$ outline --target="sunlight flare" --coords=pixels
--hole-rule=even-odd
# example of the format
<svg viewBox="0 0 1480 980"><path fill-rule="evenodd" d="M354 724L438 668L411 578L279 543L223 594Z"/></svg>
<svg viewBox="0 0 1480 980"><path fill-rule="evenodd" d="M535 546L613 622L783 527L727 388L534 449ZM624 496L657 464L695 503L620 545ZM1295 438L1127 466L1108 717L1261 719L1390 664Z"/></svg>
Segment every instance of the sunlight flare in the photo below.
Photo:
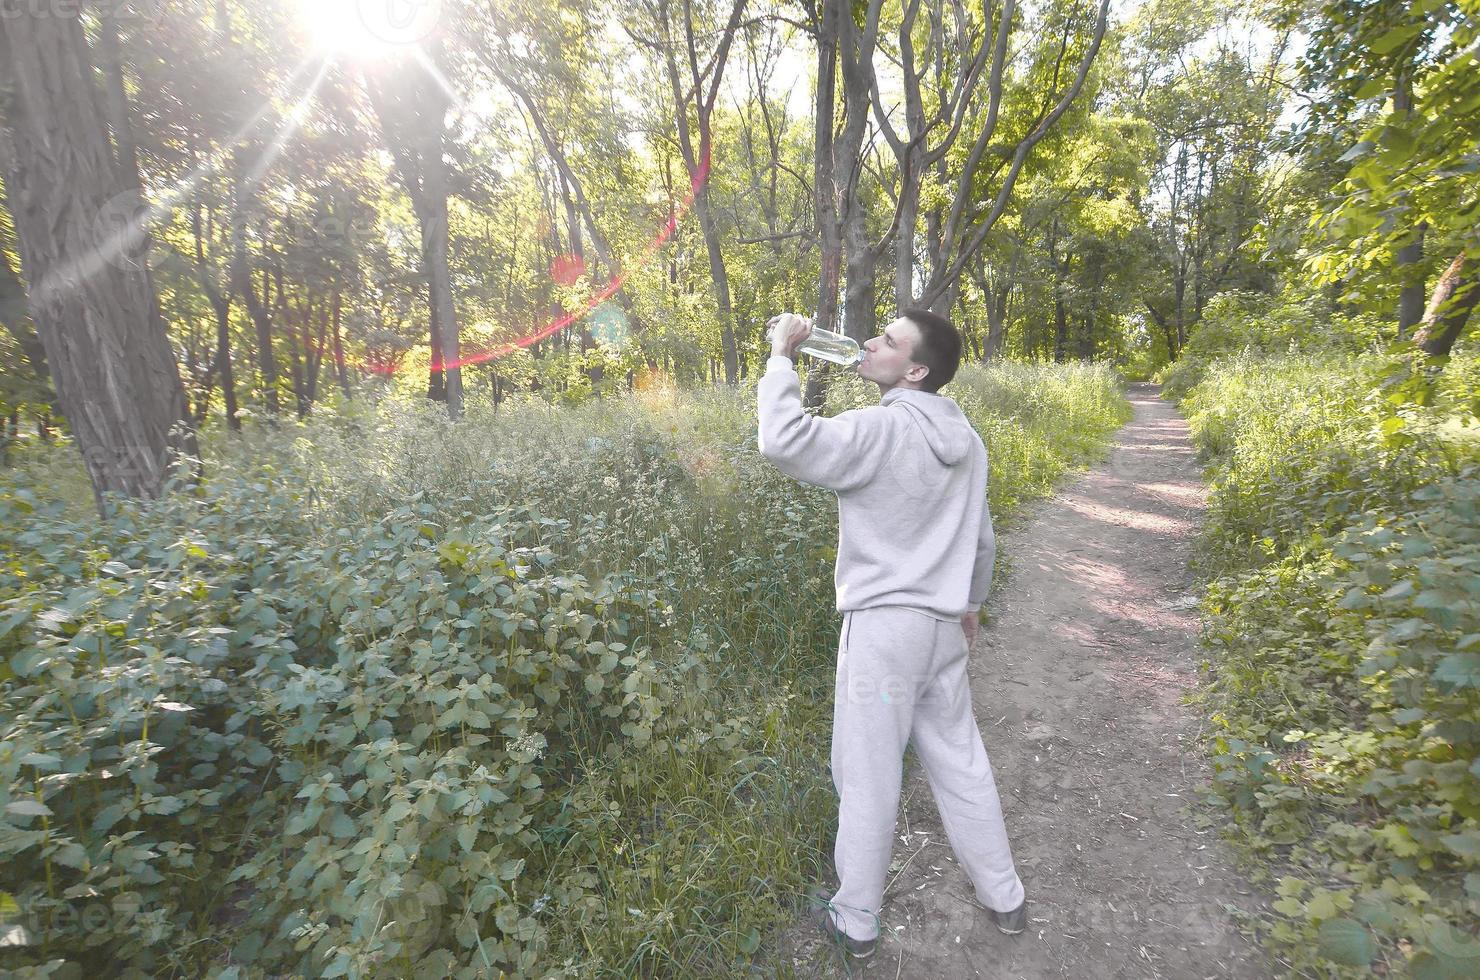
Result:
<svg viewBox="0 0 1480 980"><path fill-rule="evenodd" d="M376 60L401 54L413 49L436 30L442 15L442 0L297 0L299 17L313 44L321 53L361 61Z"/></svg>

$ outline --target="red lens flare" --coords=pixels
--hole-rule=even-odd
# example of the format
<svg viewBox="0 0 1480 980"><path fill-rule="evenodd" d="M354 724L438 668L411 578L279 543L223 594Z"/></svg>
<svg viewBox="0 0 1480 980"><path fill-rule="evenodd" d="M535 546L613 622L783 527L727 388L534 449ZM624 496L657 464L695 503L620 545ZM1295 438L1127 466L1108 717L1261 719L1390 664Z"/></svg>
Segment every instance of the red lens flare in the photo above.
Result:
<svg viewBox="0 0 1480 980"><path fill-rule="evenodd" d="M432 371L492 362L534 344L587 317L599 306L620 291L628 274L624 271L619 271L605 284L596 289L573 311L548 322L517 340L481 352L466 354L454 361L444 361L432 364ZM683 216L687 213L699 191L704 186L710 171L710 152L706 147L685 199L672 209L666 223L645 247L635 267L645 266L660 249L673 237ZM557 258L551 265L551 277L563 285L571 285L587 270L577 256L565 255ZM371 364L366 367L373 372L390 375L396 372L396 367L385 364ZM570 275L569 282L562 282L561 275ZM580 268L571 275L574 264Z"/></svg>
<svg viewBox="0 0 1480 980"><path fill-rule="evenodd" d="M586 272L586 266L584 260L581 256L569 253L556 257L552 262L550 268L550 276L558 284L564 286L574 285Z"/></svg>

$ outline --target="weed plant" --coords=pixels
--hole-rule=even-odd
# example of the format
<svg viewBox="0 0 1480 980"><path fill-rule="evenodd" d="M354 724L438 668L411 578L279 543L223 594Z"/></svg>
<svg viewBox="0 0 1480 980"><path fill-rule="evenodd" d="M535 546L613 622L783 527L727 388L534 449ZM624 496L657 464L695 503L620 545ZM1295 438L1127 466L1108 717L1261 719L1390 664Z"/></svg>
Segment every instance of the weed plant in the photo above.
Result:
<svg viewBox="0 0 1480 980"><path fill-rule="evenodd" d="M474 408L456 425L426 404L364 399L244 436L209 435L204 480L147 507L120 501L111 521L94 518L80 471L60 450L33 450L0 491L0 848L7 975L50 976L81 969L123 976L526 977L724 976L750 970L767 934L795 919L807 886L826 875L835 798L825 770L837 626L831 577L837 523L832 495L782 478L755 450L754 388L681 391L660 387L566 408L531 400ZM1103 368L1010 366L965 369L951 388L988 442L997 514L1048 490L1065 469L1091 460L1128 413L1114 376ZM829 411L877 400L857 379L836 380Z"/></svg>
<svg viewBox="0 0 1480 980"><path fill-rule="evenodd" d="M1480 439L1476 439L1476 357L1452 359L1429 407L1412 404L1392 385L1396 364L1375 356L1242 357L1212 361L1182 404L1214 477L1201 562L1208 578L1206 636L1212 679L1204 697L1215 724L1215 784L1235 815L1234 837L1260 859L1250 864L1259 875L1272 865L1276 897L1270 917L1254 922L1295 976L1473 977L1480 966L1480 621Z"/></svg>

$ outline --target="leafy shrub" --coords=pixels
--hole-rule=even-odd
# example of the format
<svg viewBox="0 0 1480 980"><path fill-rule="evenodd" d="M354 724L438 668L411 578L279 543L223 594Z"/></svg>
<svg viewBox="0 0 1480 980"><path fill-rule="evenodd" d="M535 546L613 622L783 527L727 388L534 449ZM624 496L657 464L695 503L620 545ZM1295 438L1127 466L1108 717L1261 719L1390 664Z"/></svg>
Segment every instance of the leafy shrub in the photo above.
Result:
<svg viewBox="0 0 1480 980"><path fill-rule="evenodd" d="M80 966L112 974L395 976L722 974L739 968L825 869L834 801L824 770L836 632L830 576L836 530L833 495L786 480L756 452L753 390L652 391L566 408L528 401L451 423L419 403L353 404L271 432L209 438L208 480L146 508L127 504L106 524L79 508L73 482L43 494L36 479L82 478L58 457L9 474L0 494L0 589L0 890L14 899L4 966L32 976ZM1088 459L1125 415L1112 374L1094 369L963 370L956 389L994 451L992 498L1000 508L1044 490L1065 467ZM870 393L840 378L829 410Z"/></svg>
<svg viewBox="0 0 1480 980"><path fill-rule="evenodd" d="M1268 935L1298 972L1320 976L1365 974L1369 969L1424 977L1471 976L1480 951L1474 930L1480 908L1480 563L1480 463L1465 394L1450 387L1432 409L1393 403L1382 384L1390 369L1381 361L1243 358L1216 361L1185 402L1196 439L1215 469L1203 561L1213 581L1208 590L1206 636L1214 678L1206 694L1218 730L1214 741L1216 784L1233 809L1241 841L1285 867Z"/></svg>
<svg viewBox="0 0 1480 980"><path fill-rule="evenodd" d="M1372 351L1393 338L1391 327L1370 313L1349 313L1334 307L1326 297L1308 292L1308 287L1289 286L1280 295L1238 290L1222 292L1209 300L1178 359L1162 369L1155 378L1163 387L1163 396L1179 402L1200 383L1213 362L1236 356L1260 358L1306 355L1338 357Z"/></svg>

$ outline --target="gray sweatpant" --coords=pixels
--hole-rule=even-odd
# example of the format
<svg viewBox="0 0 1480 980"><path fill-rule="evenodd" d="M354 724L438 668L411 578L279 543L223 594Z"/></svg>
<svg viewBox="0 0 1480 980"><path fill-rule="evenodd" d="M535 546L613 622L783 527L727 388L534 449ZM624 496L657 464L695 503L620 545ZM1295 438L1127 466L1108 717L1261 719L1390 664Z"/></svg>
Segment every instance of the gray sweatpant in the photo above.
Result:
<svg viewBox="0 0 1480 980"><path fill-rule="evenodd" d="M885 606L845 612L838 654L831 764L839 801L839 824L834 859L841 886L830 901L835 924L852 938L865 940L878 936L880 909L894 841L905 745L912 740L927 777L956 858L974 884L978 900L992 910L1011 911L1023 902L1024 890L1015 870L991 768L972 709L967 669L968 651L960 621L944 621L907 606Z"/></svg>

